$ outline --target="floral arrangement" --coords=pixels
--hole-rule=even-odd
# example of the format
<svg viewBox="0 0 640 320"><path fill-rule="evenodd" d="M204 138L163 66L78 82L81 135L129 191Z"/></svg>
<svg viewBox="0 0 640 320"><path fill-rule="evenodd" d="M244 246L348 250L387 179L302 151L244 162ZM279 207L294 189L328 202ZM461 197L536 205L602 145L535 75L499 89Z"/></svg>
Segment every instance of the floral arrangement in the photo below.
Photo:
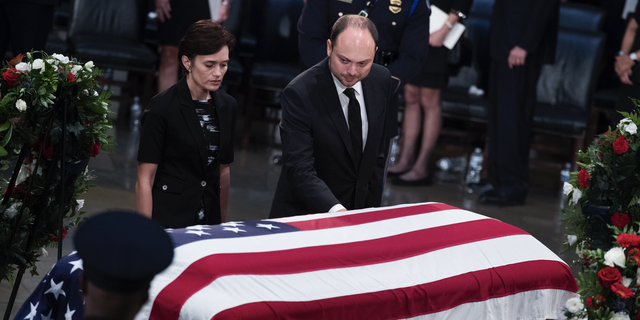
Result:
<svg viewBox="0 0 640 320"><path fill-rule="evenodd" d="M640 319L640 158L638 152L640 145L640 134L638 130L640 118L636 112L630 113L620 112L624 117L617 126L598 136L586 151L578 151L580 171L570 173L570 181L564 184L563 191L568 198L568 205L564 211L564 219L568 232L566 246L568 250L575 250L580 258L574 262L581 266L581 271L577 279L580 297L567 300L565 316L569 319L610 319L619 320ZM632 98L637 107L639 101Z"/></svg>
<svg viewBox="0 0 640 320"><path fill-rule="evenodd" d="M86 168L89 157L95 157L101 150L110 151L116 146L107 132L112 126L111 120L107 118L110 93L101 90L96 78L101 76L101 71L90 61L84 64L72 58L59 54L48 55L42 52L33 52L19 55L2 67L0 83L0 170L14 169L10 180L0 176L0 186L4 192L0 206L0 278L12 281L16 268L30 268L33 276L37 274L35 263L40 255L46 254L45 247L56 246L61 208L66 213L63 220L64 236L67 229L81 222L83 200L78 197L89 189L92 176ZM61 167L64 160L66 175L62 177ZM58 198L63 187L64 199Z"/></svg>

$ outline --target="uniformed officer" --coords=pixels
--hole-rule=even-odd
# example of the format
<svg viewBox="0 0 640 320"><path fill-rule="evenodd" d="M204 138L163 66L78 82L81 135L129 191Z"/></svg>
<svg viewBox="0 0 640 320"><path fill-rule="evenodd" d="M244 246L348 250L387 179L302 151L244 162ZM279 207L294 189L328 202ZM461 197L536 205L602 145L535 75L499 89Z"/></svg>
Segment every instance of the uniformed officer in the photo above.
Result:
<svg viewBox="0 0 640 320"><path fill-rule="evenodd" d="M74 244L79 256L83 261L83 271L82 291L85 300L84 313L85 319L119 319L124 320L133 319L142 306L147 300L150 283L156 274L168 267L173 258L173 243L169 236L157 222L134 212L112 211L99 214L88 219L78 230L74 238Z"/></svg>
<svg viewBox="0 0 640 320"><path fill-rule="evenodd" d="M379 34L379 39L375 62L387 66L396 82L396 91L419 73L428 53L429 31L429 19L430 11L426 0L307 0L298 23L299 37L299 50L306 67L310 67L327 57L327 41L329 37L331 28L337 19L346 14L359 14L367 16L373 21ZM395 137L398 133L397 121L390 121L397 118L397 105L393 104L389 109L389 126L387 132L389 138Z"/></svg>

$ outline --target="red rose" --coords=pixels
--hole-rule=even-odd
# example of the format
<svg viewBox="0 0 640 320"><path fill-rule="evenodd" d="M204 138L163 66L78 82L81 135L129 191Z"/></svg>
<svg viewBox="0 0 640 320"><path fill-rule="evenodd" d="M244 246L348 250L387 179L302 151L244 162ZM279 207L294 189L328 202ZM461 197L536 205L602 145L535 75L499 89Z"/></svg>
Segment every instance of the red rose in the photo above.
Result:
<svg viewBox="0 0 640 320"><path fill-rule="evenodd" d="M619 283L615 283L611 285L611 290L617 295L622 298L625 299L631 298L633 295L633 291L625 286Z"/></svg>
<svg viewBox="0 0 640 320"><path fill-rule="evenodd" d="M616 139L613 143L613 149L616 154L622 154L628 151L629 147L628 145L628 141L622 136L618 136Z"/></svg>
<svg viewBox="0 0 640 320"><path fill-rule="evenodd" d="M589 186L589 176L588 172L584 169L581 169L578 174L579 184L581 186L585 188L588 188Z"/></svg>
<svg viewBox="0 0 640 320"><path fill-rule="evenodd" d="M586 303L589 307L590 308L594 310L598 310L599 309L599 305L598 304L593 302L592 299L592 297L588 297L586 300Z"/></svg>
<svg viewBox="0 0 640 320"><path fill-rule="evenodd" d="M623 228L624 227L630 223L630 219L629 215L625 214L620 214L620 212L617 212L612 215L611 220L613 225L619 228Z"/></svg>
<svg viewBox="0 0 640 320"><path fill-rule="evenodd" d="M591 265L591 264L593 261L593 259L587 255L585 254L583 254L583 256L584 260L587 265Z"/></svg>
<svg viewBox="0 0 640 320"><path fill-rule="evenodd" d="M631 234L624 234L624 233L617 236L616 241L623 247L627 247L636 248L640 247L640 236Z"/></svg>
<svg viewBox="0 0 640 320"><path fill-rule="evenodd" d="M598 277L598 281L603 287L608 288L612 285L621 281L622 281L622 276L616 267L605 267L599 271L597 275Z"/></svg>
<svg viewBox="0 0 640 320"><path fill-rule="evenodd" d="M42 156L43 154L47 159L51 159L53 154L53 146L52 146L50 141L47 140L43 148L42 144L42 140L38 140L32 144L31 148L37 152L37 153L42 152Z"/></svg>
<svg viewBox="0 0 640 320"><path fill-rule="evenodd" d="M602 153L599 153L599 158L602 159L603 155Z"/></svg>
<svg viewBox="0 0 640 320"><path fill-rule="evenodd" d="M91 156L94 157L99 154L100 150L100 146L99 141L95 141L90 144L90 148Z"/></svg>
<svg viewBox="0 0 640 320"><path fill-rule="evenodd" d="M74 75L70 72L68 74L68 80L71 81L75 81L76 79Z"/></svg>
<svg viewBox="0 0 640 320"><path fill-rule="evenodd" d="M51 242L58 242L58 237L56 236L52 236L47 239ZM63 238L63 241L67 234L67 230L68 229L64 228L62 230L62 240Z"/></svg>
<svg viewBox="0 0 640 320"><path fill-rule="evenodd" d="M18 78L18 76L21 74L13 67L9 67L2 75L3 78L7 83L10 87L12 87L14 83Z"/></svg>

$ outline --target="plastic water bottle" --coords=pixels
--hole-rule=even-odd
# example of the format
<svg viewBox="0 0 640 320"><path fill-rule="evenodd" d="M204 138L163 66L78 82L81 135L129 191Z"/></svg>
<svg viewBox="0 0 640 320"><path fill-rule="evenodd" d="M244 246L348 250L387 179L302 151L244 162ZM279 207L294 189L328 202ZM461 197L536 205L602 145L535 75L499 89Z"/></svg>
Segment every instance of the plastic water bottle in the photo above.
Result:
<svg viewBox="0 0 640 320"><path fill-rule="evenodd" d="M462 157L449 157L441 158L436 164L438 168L444 171L453 172L464 172L466 168L466 157L460 156Z"/></svg>
<svg viewBox="0 0 640 320"><path fill-rule="evenodd" d="M398 160L399 148L399 136L395 136L393 139L390 154L389 153L390 160L390 165L396 164Z"/></svg>
<svg viewBox="0 0 640 320"><path fill-rule="evenodd" d="M566 200L566 196L564 194L563 189L564 183L569 181L570 179L570 173L571 165L570 163L566 163L564 168L561 172L561 185L559 194L560 202L560 209L564 209Z"/></svg>
<svg viewBox="0 0 640 320"><path fill-rule="evenodd" d="M466 184L475 183L479 183L480 179L481 169L482 171L483 156L481 148L475 148L474 152L471 155L469 159L469 164L467 174L465 180Z"/></svg>
<svg viewBox="0 0 640 320"><path fill-rule="evenodd" d="M130 127L131 131L138 131L140 126L140 119L142 111L142 109L140 103L140 98L137 96L135 96L130 111L131 111L130 116Z"/></svg>

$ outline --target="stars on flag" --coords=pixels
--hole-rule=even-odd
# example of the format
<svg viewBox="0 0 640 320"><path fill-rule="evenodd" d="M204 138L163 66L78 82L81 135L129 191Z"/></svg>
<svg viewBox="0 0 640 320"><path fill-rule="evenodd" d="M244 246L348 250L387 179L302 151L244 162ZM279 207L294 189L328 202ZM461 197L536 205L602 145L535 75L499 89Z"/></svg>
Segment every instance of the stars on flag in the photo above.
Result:
<svg viewBox="0 0 640 320"><path fill-rule="evenodd" d="M245 227L244 222L236 221L232 221L228 222L219 224L222 226L239 227Z"/></svg>
<svg viewBox="0 0 640 320"><path fill-rule="evenodd" d="M199 236L206 235L212 235L209 233L205 232L201 230L189 230L184 233L186 234L195 234Z"/></svg>
<svg viewBox="0 0 640 320"><path fill-rule="evenodd" d="M48 315L41 314L41 320L53 320L52 315L53 309L50 310Z"/></svg>
<svg viewBox="0 0 640 320"><path fill-rule="evenodd" d="M239 232L246 232L246 230L243 230L239 228L235 227L236 228L225 227L224 226L223 231L231 231L236 233L237 234Z"/></svg>
<svg viewBox="0 0 640 320"><path fill-rule="evenodd" d="M72 320L73 314L77 311L75 310L70 310L70 306L71 305L67 304L67 311L64 316L65 316L65 320Z"/></svg>
<svg viewBox="0 0 640 320"><path fill-rule="evenodd" d="M78 259L80 260L70 261L69 264L73 265L73 267L70 272L71 275L75 270L81 269L79 270L83 270L83 264L82 259Z"/></svg>
<svg viewBox="0 0 640 320"><path fill-rule="evenodd" d="M272 224L267 224L257 223L256 227L261 228L266 228L270 230L276 228L274 229L279 229L281 228Z"/></svg>
<svg viewBox="0 0 640 320"><path fill-rule="evenodd" d="M31 303L30 304L30 313L23 319L33 320L35 317L37 313L37 310L39 303L38 301L35 306Z"/></svg>
<svg viewBox="0 0 640 320"><path fill-rule="evenodd" d="M61 294L66 297L66 294L62 288L64 281L60 281L57 285L55 282L53 278L51 280L51 287L49 290L45 291L45 294L51 293L54 294L56 300L57 300L59 295Z"/></svg>

